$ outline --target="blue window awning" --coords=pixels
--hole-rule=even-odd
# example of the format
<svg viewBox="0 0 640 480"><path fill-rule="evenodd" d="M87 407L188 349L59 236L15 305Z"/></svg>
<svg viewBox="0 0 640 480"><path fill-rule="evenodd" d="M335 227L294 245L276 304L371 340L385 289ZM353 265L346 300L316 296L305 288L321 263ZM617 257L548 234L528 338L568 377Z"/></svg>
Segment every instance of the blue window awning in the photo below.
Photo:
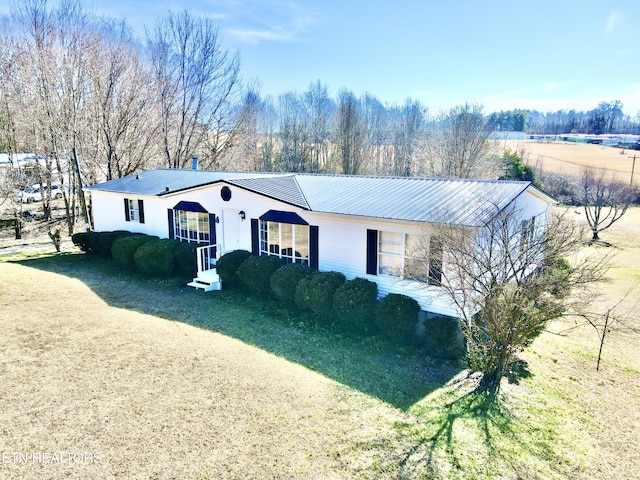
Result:
<svg viewBox="0 0 640 480"><path fill-rule="evenodd" d="M196 212L207 213L209 212L200 204L201 203L185 201L181 201L172 209L177 210Z"/></svg>
<svg viewBox="0 0 640 480"><path fill-rule="evenodd" d="M282 223L294 224L303 225L308 225L310 224L294 212L281 211L275 210L270 210L258 218L261 220Z"/></svg>

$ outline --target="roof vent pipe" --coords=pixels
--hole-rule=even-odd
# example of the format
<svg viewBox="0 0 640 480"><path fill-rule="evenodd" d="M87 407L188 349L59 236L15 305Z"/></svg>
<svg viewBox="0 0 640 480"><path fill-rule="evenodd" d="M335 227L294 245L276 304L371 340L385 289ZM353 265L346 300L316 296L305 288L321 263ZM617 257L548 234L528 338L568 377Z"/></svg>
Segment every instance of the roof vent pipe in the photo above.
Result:
<svg viewBox="0 0 640 480"><path fill-rule="evenodd" d="M192 170L196 170L198 169L198 165L199 161L197 157L195 156L193 156L192 159Z"/></svg>

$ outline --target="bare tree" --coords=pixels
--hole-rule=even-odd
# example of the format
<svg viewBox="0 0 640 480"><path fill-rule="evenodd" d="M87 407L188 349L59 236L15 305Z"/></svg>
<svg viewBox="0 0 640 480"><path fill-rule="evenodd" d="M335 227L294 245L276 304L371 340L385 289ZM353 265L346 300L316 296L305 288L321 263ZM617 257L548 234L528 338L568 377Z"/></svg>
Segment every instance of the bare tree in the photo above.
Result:
<svg viewBox="0 0 640 480"><path fill-rule="evenodd" d="M328 94L327 86L322 84L319 80L315 83L310 84L307 90L304 94L304 103L308 112L307 117L309 121L310 152L311 160L310 170L314 172L319 172L328 161L329 153L329 145L332 123L332 114L335 109L335 105Z"/></svg>
<svg viewBox="0 0 640 480"><path fill-rule="evenodd" d="M158 23L147 41L155 78L155 88L159 111L160 125L159 145L166 165L170 168L184 168L211 134L221 136L219 141L213 142L213 148L207 154L208 161L213 162L230 144L229 134L238 132L238 118L232 105L241 93L239 74L239 56L232 54L220 44L217 29L211 20L196 18L185 11L179 14L170 13L166 19Z"/></svg>
<svg viewBox="0 0 640 480"><path fill-rule="evenodd" d="M364 135L365 131L362 120L360 109L360 103L353 93L348 90L342 90L339 95L336 139L343 174L358 174L364 162Z"/></svg>
<svg viewBox="0 0 640 480"><path fill-rule="evenodd" d="M497 165L493 165L490 159L490 149L489 138L492 131L485 119L482 105L467 104L454 107L446 112L440 113L436 119L435 127L428 138L426 146L426 156L432 175L440 177L461 178L497 178Z"/></svg>
<svg viewBox="0 0 640 480"><path fill-rule="evenodd" d="M21 130L22 146L44 158L44 162L37 161L34 168L43 194L42 203L45 218L51 219L51 187L54 180L61 185L60 191L64 198L65 213L69 234L73 232L75 221L75 195L68 195L78 178L68 173L74 169L78 172L77 141L84 122L84 106L86 90L86 40L88 36L88 17L77 1L62 2L55 8L50 8L45 0L27 0L12 12L13 35L17 53L15 67L18 90L14 92L12 102L20 107L23 115Z"/></svg>
<svg viewBox="0 0 640 480"><path fill-rule="evenodd" d="M513 206L501 210L496 207L495 217L479 230L464 229L456 227L443 227L437 232L444 249L440 283L442 291L458 309L467 345L467 359L470 369L484 373L481 388L498 389L501 378L508 370L515 354L527 346L541 333L547 322L571 312L581 311L589 295L579 295L604 276L608 262L608 256L598 258L577 255L584 244L584 227L570 220L568 214L553 213L547 220L542 216L523 220L522 212Z"/></svg>
<svg viewBox="0 0 640 480"><path fill-rule="evenodd" d="M89 131L94 134L97 141L85 143L96 145L95 151L90 152L85 148L86 156L92 156L97 167L103 171L107 180L125 176L150 166L154 156L153 148L158 128L157 118L154 116L151 73L143 61L129 31L124 23L107 22L102 25L99 31L100 35L93 36L90 43L89 75L92 92L90 100L92 126Z"/></svg>
<svg viewBox="0 0 640 480"><path fill-rule="evenodd" d="M276 144L277 140L276 131L277 119L278 115L277 110L271 97L268 97L260 103L257 127L257 132L261 139L259 150L259 160L258 164L260 169L264 171L273 171L275 167L276 157Z"/></svg>
<svg viewBox="0 0 640 480"><path fill-rule="evenodd" d="M588 310L577 312L577 317L593 328L598 336L598 352L596 366L596 371L599 371L605 341L614 330L630 332L635 334L640 333L640 328L632 323L632 319L637 318L633 313L637 311L638 301L631 307L623 307L623 305L631 294L638 286L634 285L615 304L608 306L604 312L599 312Z"/></svg>
<svg viewBox="0 0 640 480"><path fill-rule="evenodd" d="M592 233L592 242L598 241L600 232L606 230L623 216L633 201L635 197L632 187L622 183L610 180L604 170L597 171L592 168L586 167L582 169L580 180L581 192L580 202L583 206L587 222Z"/></svg>
<svg viewBox="0 0 640 480"><path fill-rule="evenodd" d="M395 108L395 119L393 143L394 165L394 175L410 176L414 173L416 166L414 165L419 143L424 130L425 116L426 111L419 101L408 98L404 105L400 108Z"/></svg>
<svg viewBox="0 0 640 480"><path fill-rule="evenodd" d="M366 131L366 148L368 152L369 167L368 170L377 175L387 175L393 173L393 154L392 150L389 146L392 132L390 132L391 116L386 107L382 104L378 98L371 94L365 93L361 99L361 110L364 124Z"/></svg>
<svg viewBox="0 0 640 480"><path fill-rule="evenodd" d="M281 95L278 100L280 119L279 136L281 143L280 154L278 155L277 168L282 171L299 172L307 171L311 170L310 166L311 160L311 147L309 143L309 123L306 110L303 99L299 95L294 92L289 92Z"/></svg>

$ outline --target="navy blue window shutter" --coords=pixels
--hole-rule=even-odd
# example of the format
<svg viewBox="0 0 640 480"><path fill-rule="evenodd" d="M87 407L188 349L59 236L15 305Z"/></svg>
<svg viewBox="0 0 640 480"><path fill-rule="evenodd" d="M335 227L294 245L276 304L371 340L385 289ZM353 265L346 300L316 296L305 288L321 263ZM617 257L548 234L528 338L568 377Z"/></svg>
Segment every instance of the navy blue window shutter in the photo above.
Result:
<svg viewBox="0 0 640 480"><path fill-rule="evenodd" d="M169 239L173 239L175 238L174 225L174 214L172 209L167 209L168 218Z"/></svg>
<svg viewBox="0 0 640 480"><path fill-rule="evenodd" d="M145 222L144 213L144 204L143 200L139 199L138 200L139 222L142 224L146 223Z"/></svg>
<svg viewBox="0 0 640 480"><path fill-rule="evenodd" d="M310 226L310 253L309 266L312 268L317 270L319 268L318 247L318 236L319 230L318 226Z"/></svg>
<svg viewBox="0 0 640 480"><path fill-rule="evenodd" d="M377 275L378 243L378 231L369 229L367 231L367 242L366 265L366 274Z"/></svg>
<svg viewBox="0 0 640 480"><path fill-rule="evenodd" d="M213 245L217 243L216 232L216 225L215 221L216 217L215 214L209 214L209 233L210 237L209 242L210 245Z"/></svg>
<svg viewBox="0 0 640 480"><path fill-rule="evenodd" d="M128 199L126 198L124 198L124 203L125 219L128 223L130 220L129 206Z"/></svg>
<svg viewBox="0 0 640 480"><path fill-rule="evenodd" d="M258 219L251 219L251 236L252 254L257 257L260 253L260 240L259 223Z"/></svg>

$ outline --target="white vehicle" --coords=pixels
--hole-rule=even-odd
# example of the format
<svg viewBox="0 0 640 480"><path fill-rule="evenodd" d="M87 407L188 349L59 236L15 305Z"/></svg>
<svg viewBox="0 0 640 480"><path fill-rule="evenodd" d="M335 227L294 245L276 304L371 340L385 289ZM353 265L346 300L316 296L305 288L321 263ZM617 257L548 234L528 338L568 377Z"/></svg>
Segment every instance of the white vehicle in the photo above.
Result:
<svg viewBox="0 0 640 480"><path fill-rule="evenodd" d="M27 188L20 193L21 202L26 203L31 203L42 200L42 193L39 185L35 185ZM62 192L60 186L56 185L51 185L51 198L56 199L62 198ZM45 192L47 188L45 185Z"/></svg>

